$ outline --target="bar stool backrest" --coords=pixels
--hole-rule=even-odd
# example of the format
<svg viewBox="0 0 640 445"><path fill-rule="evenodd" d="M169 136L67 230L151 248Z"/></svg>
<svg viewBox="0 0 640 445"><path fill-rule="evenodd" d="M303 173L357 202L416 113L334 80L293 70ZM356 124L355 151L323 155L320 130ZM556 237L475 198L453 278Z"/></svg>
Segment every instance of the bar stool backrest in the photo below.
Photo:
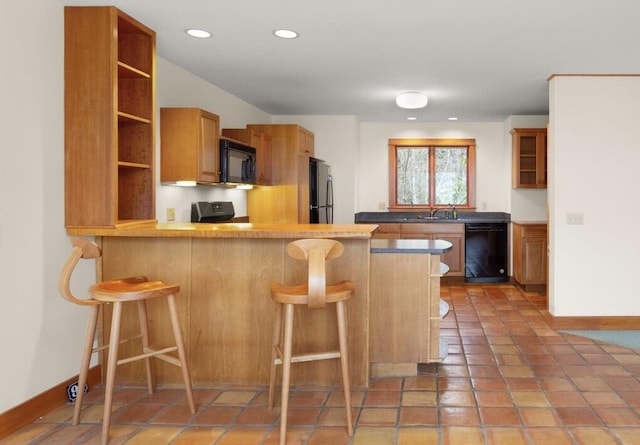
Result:
<svg viewBox="0 0 640 445"><path fill-rule="evenodd" d="M308 261L308 307L311 309L320 309L325 307L327 286L326 279L326 260L340 257L344 251L344 246L340 242L329 239L301 239L289 243L287 247L287 254L291 257L295 259Z"/></svg>
<svg viewBox="0 0 640 445"><path fill-rule="evenodd" d="M70 288L71 277L80 259L95 259L101 257L101 249L96 243L80 238L74 238L72 241L73 248L59 276L58 289L61 295L67 300L72 303L85 306L90 305L97 305L101 303L91 298L82 299L73 295Z"/></svg>

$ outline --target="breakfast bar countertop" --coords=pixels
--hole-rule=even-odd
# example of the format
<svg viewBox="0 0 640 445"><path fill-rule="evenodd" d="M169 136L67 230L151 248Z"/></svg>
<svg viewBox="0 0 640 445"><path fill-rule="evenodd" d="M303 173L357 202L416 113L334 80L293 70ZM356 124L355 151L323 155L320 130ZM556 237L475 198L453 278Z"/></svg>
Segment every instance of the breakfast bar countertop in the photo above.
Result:
<svg viewBox="0 0 640 445"><path fill-rule="evenodd" d="M273 238L277 239L288 238L370 238L377 227L375 224L264 224L242 223L162 223L158 224L125 224L115 227L67 228L68 235L81 236L126 237L190 238Z"/></svg>

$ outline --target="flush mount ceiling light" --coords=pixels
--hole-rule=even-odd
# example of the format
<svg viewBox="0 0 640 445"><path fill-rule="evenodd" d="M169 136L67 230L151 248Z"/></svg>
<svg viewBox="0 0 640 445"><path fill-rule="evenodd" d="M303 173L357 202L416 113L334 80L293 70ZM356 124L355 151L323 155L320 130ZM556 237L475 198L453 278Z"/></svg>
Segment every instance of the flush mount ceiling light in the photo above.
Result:
<svg viewBox="0 0 640 445"><path fill-rule="evenodd" d="M280 38L287 39L293 39L298 37L298 33L292 30L286 29L277 29L273 31L274 35Z"/></svg>
<svg viewBox="0 0 640 445"><path fill-rule="evenodd" d="M396 104L401 108L410 109L414 109L423 108L427 105L428 101L428 97L424 93L418 92L404 92L399 94L396 98Z"/></svg>
<svg viewBox="0 0 640 445"><path fill-rule="evenodd" d="M187 29L186 32L189 35L193 37L200 38L209 38L211 37L211 33L207 31L199 29Z"/></svg>

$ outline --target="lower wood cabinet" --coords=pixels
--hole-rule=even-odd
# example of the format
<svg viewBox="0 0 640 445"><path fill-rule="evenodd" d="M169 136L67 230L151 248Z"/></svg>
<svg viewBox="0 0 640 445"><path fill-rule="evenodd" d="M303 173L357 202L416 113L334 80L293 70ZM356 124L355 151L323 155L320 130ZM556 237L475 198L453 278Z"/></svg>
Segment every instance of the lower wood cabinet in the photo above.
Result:
<svg viewBox="0 0 640 445"><path fill-rule="evenodd" d="M380 223L378 229L374 235L375 238L393 238L416 239L439 239L451 242L453 246L451 250L442 255L441 261L449 266L448 277L464 277L465 260L464 253L464 246L465 228L463 223Z"/></svg>
<svg viewBox="0 0 640 445"><path fill-rule="evenodd" d="M547 255L547 224L541 223L521 223L513 222L513 278L527 290L539 289L546 285L547 279L548 258Z"/></svg>

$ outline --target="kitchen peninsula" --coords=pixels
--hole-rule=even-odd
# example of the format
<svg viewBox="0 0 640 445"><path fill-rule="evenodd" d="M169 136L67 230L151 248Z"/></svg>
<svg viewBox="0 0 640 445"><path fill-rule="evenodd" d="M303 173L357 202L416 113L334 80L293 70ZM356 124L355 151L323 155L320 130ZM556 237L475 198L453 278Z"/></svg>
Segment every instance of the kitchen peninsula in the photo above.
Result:
<svg viewBox="0 0 640 445"><path fill-rule="evenodd" d="M262 385L268 383L274 306L270 296L270 285L274 282L296 283L305 281L307 273L306 263L288 258L285 246L292 240L302 238L332 238L341 241L345 247L344 255L327 263L328 281L352 280L356 292L348 304L348 327L352 386L367 387L370 375L370 327L371 245L371 237L378 226L369 224L338 225L308 224L252 224L248 223L208 224L175 223L165 224L143 223L119 228L67 228L70 236L95 236L103 249L103 257L97 271L98 279L105 280L134 275L145 275L152 279L159 279L181 285L178 302L194 384L203 386L221 384ZM320 349L335 343L332 311L301 311L296 321L307 328L294 341L294 348L301 346ZM292 377L292 384L333 385L338 364L335 360L310 364L298 363ZM179 371L160 362L153 365L158 384L172 385L180 382ZM118 380L123 383L138 383L143 381L142 365L133 364L118 371ZM154 306L152 301L149 306L151 325L166 326L163 308ZM135 332L137 321L134 310L123 322L124 333ZM169 341L170 332L151 332L158 342ZM442 249L423 250L423 256L437 258ZM106 312L103 322L104 330L109 330L110 313Z"/></svg>

